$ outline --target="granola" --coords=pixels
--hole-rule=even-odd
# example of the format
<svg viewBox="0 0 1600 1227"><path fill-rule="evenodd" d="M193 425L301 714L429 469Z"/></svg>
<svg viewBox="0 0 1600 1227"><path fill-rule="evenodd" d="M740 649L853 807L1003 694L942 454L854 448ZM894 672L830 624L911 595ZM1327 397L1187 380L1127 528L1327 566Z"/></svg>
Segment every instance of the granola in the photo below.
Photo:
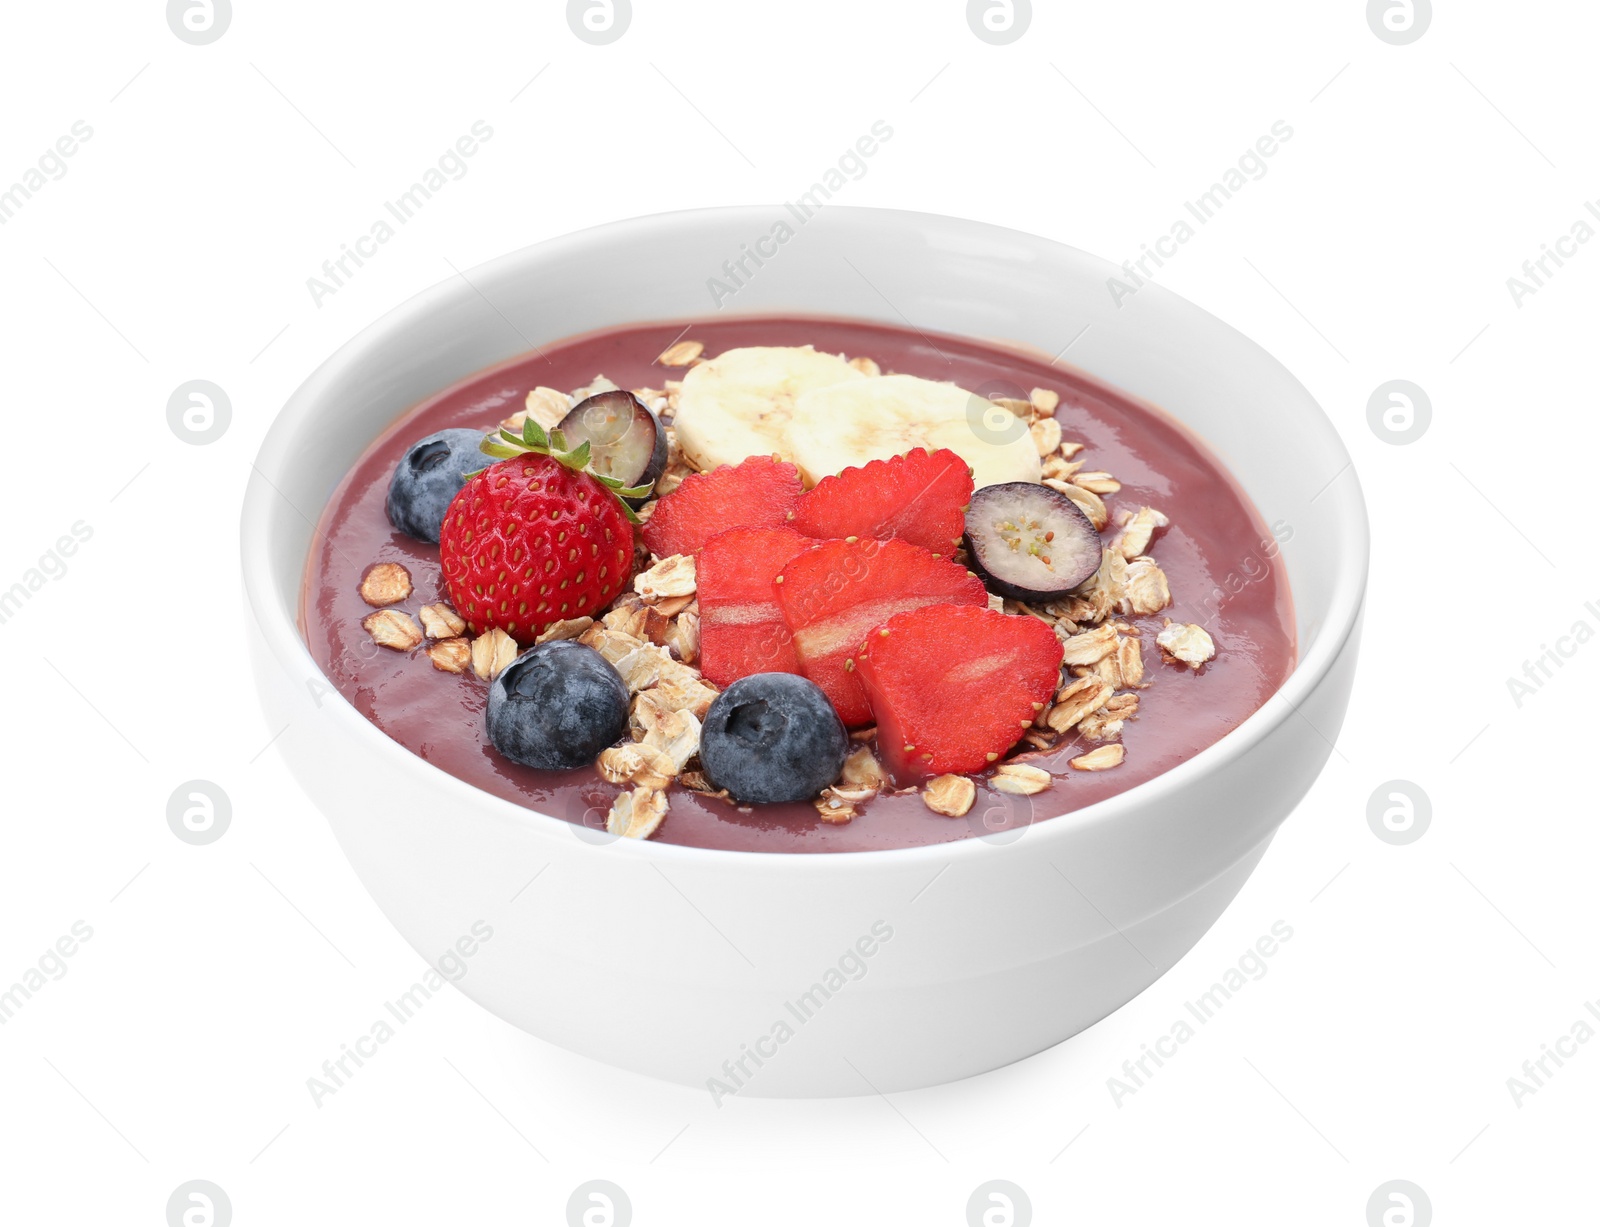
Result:
<svg viewBox="0 0 1600 1227"><path fill-rule="evenodd" d="M682 340L673 344L657 358L657 362L664 366L687 366L695 362L703 352L704 346L701 342L692 340Z"/></svg>
<svg viewBox="0 0 1600 1227"><path fill-rule="evenodd" d="M437 640L450 638L462 635L466 629L466 622L447 604L437 603L422 606L418 615L424 631L429 638Z"/></svg>
<svg viewBox="0 0 1600 1227"><path fill-rule="evenodd" d="M528 393L524 403L524 410L501 424L508 429L520 431L525 420L531 418L542 428L548 432L558 426L574 405L573 399L558 390L540 385Z"/></svg>
<svg viewBox="0 0 1600 1227"><path fill-rule="evenodd" d="M647 839L656 832L666 815L668 803L665 791L645 786L639 786L619 795L613 803L607 819L607 830L610 834L627 838Z"/></svg>
<svg viewBox="0 0 1600 1227"><path fill-rule="evenodd" d="M1020 795L1034 795L1050 787L1052 780L1050 773L1038 767L1023 763L1006 763L997 769L991 780L993 787L1004 792Z"/></svg>
<svg viewBox="0 0 1600 1227"><path fill-rule="evenodd" d="M1111 769L1122 764L1125 758L1125 750L1122 744L1115 743L1102 746L1070 761L1070 766L1078 771L1091 772Z"/></svg>
<svg viewBox="0 0 1600 1227"><path fill-rule="evenodd" d="M1116 493L1122 489L1121 484L1108 473L1096 471L1092 472L1079 471L1075 474L1074 481L1081 488L1100 496Z"/></svg>
<svg viewBox="0 0 1600 1227"><path fill-rule="evenodd" d="M674 618L668 620L669 624L660 642L675 654L679 660L687 664L692 664L698 659L700 640L700 616L697 609L687 606Z"/></svg>
<svg viewBox="0 0 1600 1227"><path fill-rule="evenodd" d="M827 790L813 803L822 821L834 825L841 825L851 821L861 813L855 803L837 794L833 789Z"/></svg>
<svg viewBox="0 0 1600 1227"><path fill-rule="evenodd" d="M970 776L947 774L936 777L926 783L922 791L922 799L927 808L938 814L950 817L962 817L970 811L976 799L976 785Z"/></svg>
<svg viewBox="0 0 1600 1227"><path fill-rule="evenodd" d="M363 577L360 587L360 595L368 605L379 607L391 606L407 599L412 593L412 579L406 568L398 563L385 562L376 564L369 568Z"/></svg>
<svg viewBox="0 0 1600 1227"><path fill-rule="evenodd" d="M1157 644L1165 656L1196 670L1216 656L1215 642L1204 628L1194 624L1175 623L1168 620L1167 626L1157 635Z"/></svg>
<svg viewBox="0 0 1600 1227"><path fill-rule="evenodd" d="M1046 466L1061 475L1054 476L1048 471L1044 474L1043 483L1065 495L1080 507L1099 531L1104 531L1109 521L1109 514L1105 503L1099 495L1066 479L1074 475L1075 471L1067 460L1056 458L1060 461Z"/></svg>
<svg viewBox="0 0 1600 1227"><path fill-rule="evenodd" d="M853 787L869 787L875 792L888 788L891 782L869 745L860 745L849 753L845 760L841 775L842 782Z"/></svg>
<svg viewBox="0 0 1600 1227"><path fill-rule="evenodd" d="M1041 458L1046 458L1057 452L1062 440L1062 431L1059 423L1054 417L1042 417L1033 422L1030 427L1030 435Z"/></svg>
<svg viewBox="0 0 1600 1227"><path fill-rule="evenodd" d="M518 651L515 639L496 627L473 640L470 649L471 663L474 671L479 678L492 681L516 658Z"/></svg>
<svg viewBox="0 0 1600 1227"><path fill-rule="evenodd" d="M563 620L551 624L534 639L536 645L554 641L576 639L595 623L592 617L585 616L577 618Z"/></svg>
<svg viewBox="0 0 1600 1227"><path fill-rule="evenodd" d="M437 670L453 673L462 673L471 665L471 645L465 638L448 638L435 641L427 647L426 653Z"/></svg>
<svg viewBox="0 0 1600 1227"><path fill-rule="evenodd" d="M694 556L678 554L660 560L634 578L634 590L646 604L653 604L667 598L692 596L696 590L696 565Z"/></svg>
<svg viewBox="0 0 1600 1227"><path fill-rule="evenodd" d="M1147 553L1156 529L1168 527L1169 521L1165 515L1151 507L1142 506L1135 513L1125 513L1119 518L1122 524L1122 531L1116 542L1116 547L1125 559L1132 560Z"/></svg>
<svg viewBox="0 0 1600 1227"><path fill-rule="evenodd" d="M1085 718L1106 705L1112 697L1114 687L1096 676L1088 676L1074 681L1058 693L1056 705L1048 710L1047 726L1055 732L1063 735L1069 732Z"/></svg>
<svg viewBox="0 0 1600 1227"><path fill-rule="evenodd" d="M1125 615L1158 613L1172 602L1166 575L1150 557L1138 557L1128 562L1126 572L1118 598L1117 609Z"/></svg>
<svg viewBox="0 0 1600 1227"><path fill-rule="evenodd" d="M362 619L362 624L374 642L383 647L408 653L422 643L424 637L421 629L409 615L393 609L383 609Z"/></svg>

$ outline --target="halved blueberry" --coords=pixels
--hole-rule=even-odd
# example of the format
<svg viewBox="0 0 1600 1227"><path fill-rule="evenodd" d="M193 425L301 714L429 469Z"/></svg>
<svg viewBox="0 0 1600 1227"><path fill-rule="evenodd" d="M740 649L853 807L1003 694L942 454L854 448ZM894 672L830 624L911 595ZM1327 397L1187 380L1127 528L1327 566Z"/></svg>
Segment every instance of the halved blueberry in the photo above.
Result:
<svg viewBox="0 0 1600 1227"><path fill-rule="evenodd" d="M590 445L590 466L596 474L620 480L626 488L653 485L666 466L668 455L667 434L653 412L631 393L620 389L598 393L578 403L558 425L570 449L586 442Z"/></svg>
<svg viewBox="0 0 1600 1227"><path fill-rule="evenodd" d="M391 479L386 501L387 515L396 529L416 539L433 544L438 544L442 523L449 505L464 483L466 475L493 464L494 460L479 449L485 435L473 429L446 429L413 442L399 462Z"/></svg>
<svg viewBox="0 0 1600 1227"><path fill-rule="evenodd" d="M985 487L975 492L965 517L965 543L971 567L991 592L1008 598L1030 602L1047 602L1066 597L1092 579L1102 563L1102 541L1092 522L1071 498L1047 486L1030 482L1010 482Z"/></svg>

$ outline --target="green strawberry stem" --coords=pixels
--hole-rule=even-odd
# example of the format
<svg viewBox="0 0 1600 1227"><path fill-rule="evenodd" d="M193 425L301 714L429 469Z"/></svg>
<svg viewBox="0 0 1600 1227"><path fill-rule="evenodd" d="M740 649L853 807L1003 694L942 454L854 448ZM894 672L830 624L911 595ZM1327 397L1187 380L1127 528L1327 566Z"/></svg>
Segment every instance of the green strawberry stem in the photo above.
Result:
<svg viewBox="0 0 1600 1227"><path fill-rule="evenodd" d="M562 431L557 429L546 432L531 416L524 420L520 435L503 428L485 437L480 446L481 452L498 460L509 459L526 454L548 455L567 468L586 473L614 495L631 524L643 523L626 500L646 497L653 490L651 485L626 487L621 480L595 472L591 466L591 444L586 440L570 450Z"/></svg>

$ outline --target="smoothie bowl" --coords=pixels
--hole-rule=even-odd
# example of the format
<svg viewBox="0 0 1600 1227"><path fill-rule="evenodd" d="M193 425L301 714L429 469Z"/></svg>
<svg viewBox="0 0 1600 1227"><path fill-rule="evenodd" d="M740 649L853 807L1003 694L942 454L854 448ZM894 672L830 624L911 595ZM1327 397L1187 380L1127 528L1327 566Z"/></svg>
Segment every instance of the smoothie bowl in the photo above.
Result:
<svg viewBox="0 0 1600 1227"><path fill-rule="evenodd" d="M874 210L828 209L760 261L747 245L775 225L763 210L735 208L624 222L531 248L431 290L358 336L309 380L280 415L258 458L244 513L245 572L260 685L285 755L382 909L430 962L474 934L463 991L522 1028L586 1055L730 1095L852 1094L925 1085L996 1067L1071 1036L1145 988L1195 942L1233 896L1328 755L1348 698L1366 570L1366 518L1348 457L1316 405L1280 365L1226 326L1154 286L1113 307L1106 264L1060 245L972 222Z"/></svg>

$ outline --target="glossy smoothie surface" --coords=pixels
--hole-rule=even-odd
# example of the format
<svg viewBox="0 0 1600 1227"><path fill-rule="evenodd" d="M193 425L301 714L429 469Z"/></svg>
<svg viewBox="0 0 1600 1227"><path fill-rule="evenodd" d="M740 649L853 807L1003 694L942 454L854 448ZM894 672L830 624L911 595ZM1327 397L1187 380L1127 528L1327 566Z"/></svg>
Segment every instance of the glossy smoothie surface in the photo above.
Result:
<svg viewBox="0 0 1600 1227"><path fill-rule="evenodd" d="M1066 764L1096 744L1073 737L1029 760L1056 776L1052 788L1031 797L1008 796L979 781L977 802L965 819L937 816L915 794L878 796L847 825L824 824L809 803L741 808L673 786L658 841L721 849L772 852L866 851L945 842L1036 822L1089 805L1152 779L1217 741L1265 703L1294 668L1295 640L1289 589L1277 551L1289 528L1267 525L1210 451L1164 414L1068 368L982 342L857 321L807 318L733 317L620 327L551 344L443 390L407 412L378 438L335 489L317 529L303 591L301 621L311 653L334 687L381 731L433 765L479 788L532 810L598 829L619 791L589 768L564 774L534 771L503 759L490 744L483 724L488 685L471 673L441 673L422 652L400 653L374 645L360 621L373 611L357 593L364 570L376 562L398 561L411 572L415 592L397 607L414 616L421 605L446 599L437 549L393 530L383 508L392 469L413 439L452 426L488 430L519 409L532 387L578 388L602 373L624 388L659 387L684 371L655 364L654 358L679 337L702 341L707 357L744 345L798 345L874 359L884 371L949 381L982 393L1025 397L1033 386L1059 391L1063 438L1084 443L1086 469L1111 472L1123 488L1106 499L1114 533L1116 512L1151 505L1171 519L1148 551L1168 577L1174 603L1159 615L1121 619L1141 628L1146 677L1137 717L1124 725L1125 764L1109 771L1083 774ZM1154 640L1166 619L1199 623L1213 635L1218 655L1199 672L1163 661Z"/></svg>

